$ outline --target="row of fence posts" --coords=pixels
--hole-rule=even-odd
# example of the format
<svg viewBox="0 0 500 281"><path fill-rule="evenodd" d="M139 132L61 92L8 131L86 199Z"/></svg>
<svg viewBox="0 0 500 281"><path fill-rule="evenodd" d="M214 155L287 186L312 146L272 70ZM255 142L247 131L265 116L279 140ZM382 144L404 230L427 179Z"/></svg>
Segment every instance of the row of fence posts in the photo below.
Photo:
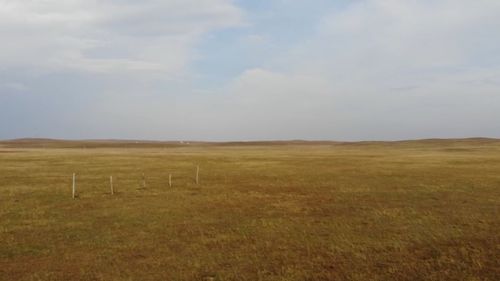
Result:
<svg viewBox="0 0 500 281"><path fill-rule="evenodd" d="M73 173L72 184L72 198L75 199L77 195L76 190L76 173ZM200 184L199 183L199 173L200 169L198 164L196 169L195 180L196 185ZM113 176L110 176L110 191L111 195L114 195L114 193ZM142 173L142 188L146 188L146 178L144 173ZM169 174L168 182L170 189L172 186L172 174Z"/></svg>

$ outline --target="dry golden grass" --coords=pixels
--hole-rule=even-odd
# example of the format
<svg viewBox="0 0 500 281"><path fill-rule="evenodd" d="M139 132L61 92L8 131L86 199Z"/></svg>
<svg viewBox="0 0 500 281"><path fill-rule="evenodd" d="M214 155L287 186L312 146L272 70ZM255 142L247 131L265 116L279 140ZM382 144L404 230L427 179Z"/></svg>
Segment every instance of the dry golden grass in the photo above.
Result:
<svg viewBox="0 0 500 281"><path fill-rule="evenodd" d="M475 139L463 140L349 144L343 143L204 144L184 145L169 143L68 142L32 141L0 143L0 280L312 280L500 280L500 141ZM71 174L77 172L78 199L71 200ZM109 175L114 176L116 195L111 197L109 190ZM194 172L200 164L200 185L194 184ZM141 173L146 174L147 188L141 188ZM173 188L167 187L170 172L173 176Z"/></svg>

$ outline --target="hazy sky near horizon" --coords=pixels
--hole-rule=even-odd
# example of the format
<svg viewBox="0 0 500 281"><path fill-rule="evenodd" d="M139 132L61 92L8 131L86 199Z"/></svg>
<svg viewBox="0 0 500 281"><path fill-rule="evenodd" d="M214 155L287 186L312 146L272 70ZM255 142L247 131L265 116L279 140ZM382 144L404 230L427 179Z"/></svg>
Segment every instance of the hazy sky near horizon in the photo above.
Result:
<svg viewBox="0 0 500 281"><path fill-rule="evenodd" d="M112 138L178 140L330 139L335 140L383 140L440 137L500 137L500 0L490 0L215 0L0 0L0 139L24 137L79 138Z"/></svg>

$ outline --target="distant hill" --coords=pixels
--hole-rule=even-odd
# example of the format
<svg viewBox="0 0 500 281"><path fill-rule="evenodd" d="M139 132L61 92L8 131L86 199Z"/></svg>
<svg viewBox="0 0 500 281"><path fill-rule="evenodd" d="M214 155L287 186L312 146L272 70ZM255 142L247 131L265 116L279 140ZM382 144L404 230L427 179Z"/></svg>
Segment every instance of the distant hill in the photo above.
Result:
<svg viewBox="0 0 500 281"><path fill-rule="evenodd" d="M0 147L11 148L156 148L195 146L268 146L291 145L327 145L350 146L386 145L409 146L422 145L455 146L465 144L475 144L479 145L484 144L500 143L500 139L488 138L441 139L404 140L398 141L366 141L350 142L328 141L283 140L269 141L243 141L221 142L185 141L162 141L140 140L117 140L113 139L91 140L69 140L38 138L21 138L16 139L0 141Z"/></svg>

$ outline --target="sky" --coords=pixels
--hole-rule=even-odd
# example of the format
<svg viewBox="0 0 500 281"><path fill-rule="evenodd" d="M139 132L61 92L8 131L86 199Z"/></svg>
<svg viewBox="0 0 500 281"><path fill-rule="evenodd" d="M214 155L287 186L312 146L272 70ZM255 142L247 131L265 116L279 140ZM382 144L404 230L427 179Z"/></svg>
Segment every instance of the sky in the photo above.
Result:
<svg viewBox="0 0 500 281"><path fill-rule="evenodd" d="M71 139L127 139L223 141L232 140L391 140L433 138L500 137L500 0L155 0L0 0L0 139L35 137Z"/></svg>

